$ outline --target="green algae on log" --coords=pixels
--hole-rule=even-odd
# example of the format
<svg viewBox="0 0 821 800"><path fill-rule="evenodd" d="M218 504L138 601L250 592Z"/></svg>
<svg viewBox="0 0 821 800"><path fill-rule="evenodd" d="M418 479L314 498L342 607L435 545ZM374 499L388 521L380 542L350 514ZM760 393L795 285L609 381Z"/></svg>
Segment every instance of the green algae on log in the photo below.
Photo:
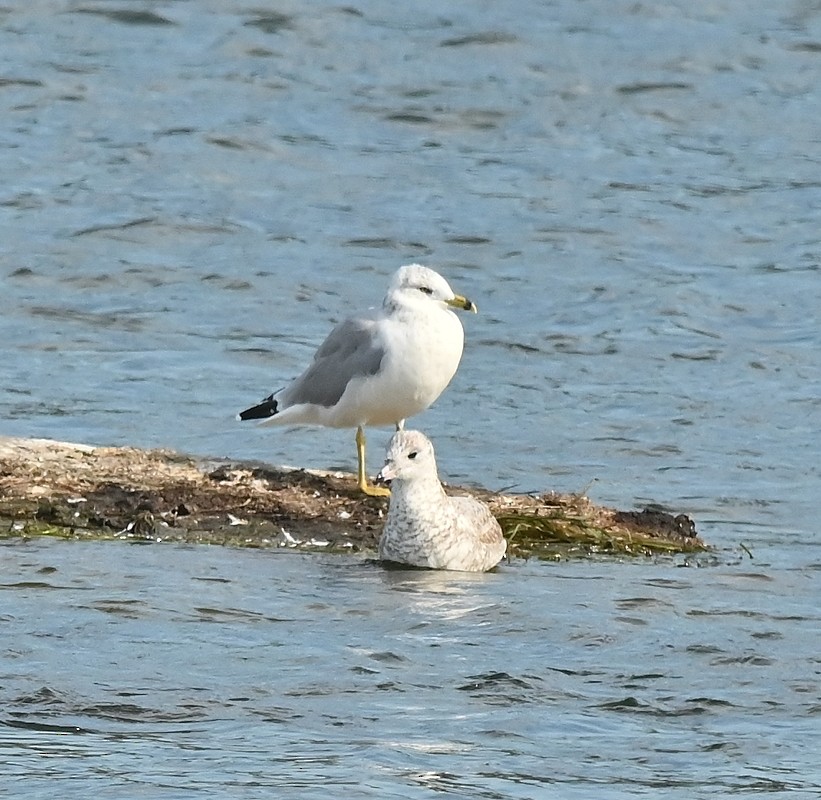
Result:
<svg viewBox="0 0 821 800"><path fill-rule="evenodd" d="M351 475L272 467L260 463L213 461L192 458L169 451L91 446L46 440L0 437L0 537L47 535L74 538L120 539L221 544L251 547L297 547L305 549L375 551L387 508L387 499L361 495ZM449 494L471 493L489 504L509 540L509 556L547 558L600 553L637 555L707 550L689 517L651 508L640 512L622 512L594 505L586 496L549 493L537 496L493 493L483 489L446 487Z"/></svg>

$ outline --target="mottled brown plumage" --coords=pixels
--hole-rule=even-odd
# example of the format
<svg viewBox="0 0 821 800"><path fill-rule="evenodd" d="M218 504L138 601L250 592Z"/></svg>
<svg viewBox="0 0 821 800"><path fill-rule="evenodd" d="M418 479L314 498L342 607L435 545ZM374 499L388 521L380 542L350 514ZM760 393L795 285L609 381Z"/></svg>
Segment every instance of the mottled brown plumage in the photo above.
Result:
<svg viewBox="0 0 821 800"><path fill-rule="evenodd" d="M385 464L378 478L391 484L391 498L387 519L379 544L379 556L382 560L429 568L478 572L492 569L505 556L506 544L500 525L485 504L470 496L449 497L445 492L438 477L433 447L429 439L418 431L402 430L393 436L388 447Z"/></svg>

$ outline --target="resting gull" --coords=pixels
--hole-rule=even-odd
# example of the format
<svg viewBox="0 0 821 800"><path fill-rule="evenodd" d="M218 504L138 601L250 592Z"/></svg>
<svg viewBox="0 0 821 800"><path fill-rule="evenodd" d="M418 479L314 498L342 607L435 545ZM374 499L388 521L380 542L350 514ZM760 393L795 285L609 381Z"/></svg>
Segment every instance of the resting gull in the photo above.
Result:
<svg viewBox="0 0 821 800"><path fill-rule="evenodd" d="M433 447L429 439L419 431L401 430L394 434L387 449L386 461L377 479L391 483L391 497L386 523L379 542L379 558L386 561L428 568L479 572L491 569L502 559L506 551L506 543L499 524L485 504L470 496L449 497L443 489L438 477Z"/></svg>

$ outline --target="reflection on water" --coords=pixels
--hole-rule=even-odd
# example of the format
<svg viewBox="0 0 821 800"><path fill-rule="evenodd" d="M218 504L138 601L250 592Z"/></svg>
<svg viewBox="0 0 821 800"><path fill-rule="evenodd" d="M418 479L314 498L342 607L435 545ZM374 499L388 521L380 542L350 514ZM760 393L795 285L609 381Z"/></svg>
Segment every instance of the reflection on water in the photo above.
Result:
<svg viewBox="0 0 821 800"><path fill-rule="evenodd" d="M380 576L385 587L403 594L400 600L404 611L418 614L423 619L431 618L446 620L457 620L471 616L474 625L480 624L481 614L484 604L477 604L477 599L472 590L475 584L480 584L489 579L487 575L468 573L459 576L459 581L455 582L450 572L397 569L380 570Z"/></svg>
<svg viewBox="0 0 821 800"><path fill-rule="evenodd" d="M666 787L687 797L751 791L819 791L821 779L816 762L816 595L808 581L815 573L742 571L732 565L672 573L674 563L512 563L491 574L467 575L381 569L375 562L214 548L59 542L7 542L3 549L2 714L0 718L0 753L16 796L81 796L91 784L104 793L245 786L252 793L288 787L320 798L328 785L350 786L355 797L434 790L490 797L526 796L550 787L581 796L594 790L610 797L631 796L637 787Z"/></svg>

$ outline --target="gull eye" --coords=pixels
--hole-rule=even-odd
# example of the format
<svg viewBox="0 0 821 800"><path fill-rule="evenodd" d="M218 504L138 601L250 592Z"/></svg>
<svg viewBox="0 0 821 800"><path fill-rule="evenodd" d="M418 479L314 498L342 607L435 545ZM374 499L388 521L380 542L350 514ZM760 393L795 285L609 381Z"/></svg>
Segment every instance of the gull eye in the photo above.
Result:
<svg viewBox="0 0 821 800"><path fill-rule="evenodd" d="M418 454L418 452L417 451L413 451L408 454L408 459L412 460L416 458Z"/></svg>
<svg viewBox="0 0 821 800"><path fill-rule="evenodd" d="M419 287L418 287L420 291L429 296L433 294L433 289L427 286L421 286Z"/></svg>

